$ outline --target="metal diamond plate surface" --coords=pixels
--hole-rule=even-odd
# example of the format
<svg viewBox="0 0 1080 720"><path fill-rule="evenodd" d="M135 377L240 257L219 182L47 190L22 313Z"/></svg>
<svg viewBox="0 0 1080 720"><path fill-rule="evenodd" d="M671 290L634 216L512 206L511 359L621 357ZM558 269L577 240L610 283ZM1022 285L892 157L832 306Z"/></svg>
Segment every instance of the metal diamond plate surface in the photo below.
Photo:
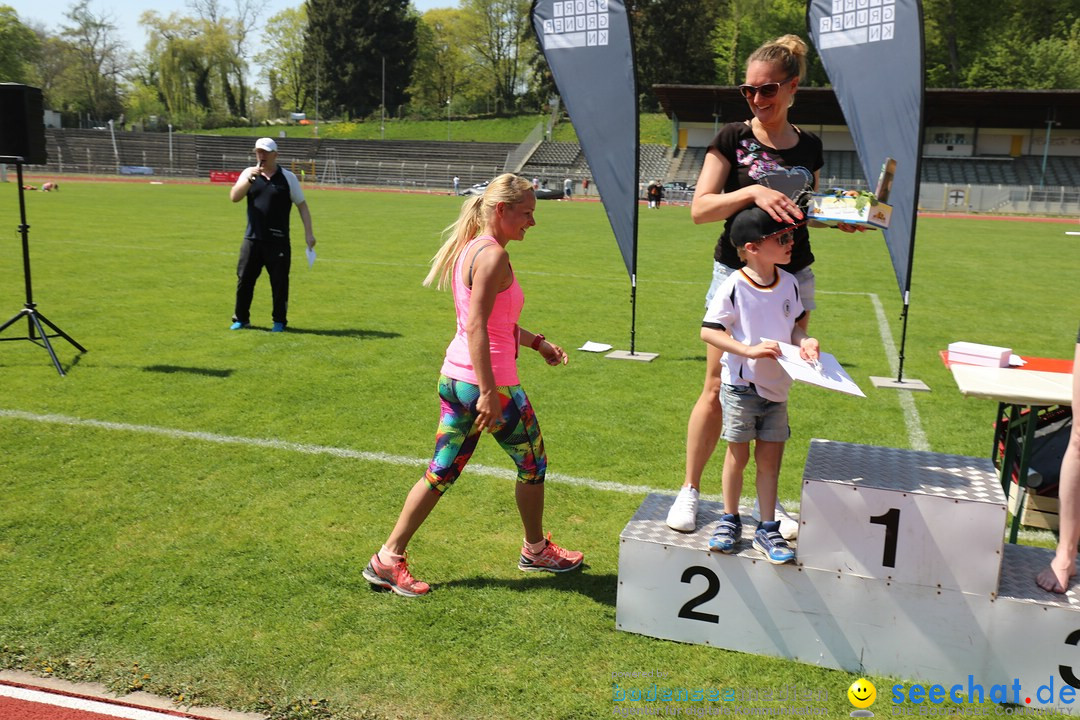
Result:
<svg viewBox="0 0 1080 720"><path fill-rule="evenodd" d="M724 510L721 502L699 501L697 527L693 533L683 533L672 530L666 523L667 515L675 496L649 494L641 504L620 535L620 541L633 540L709 552L708 540L715 531ZM763 559L762 554L751 546L756 523L745 508L740 510L743 521L742 541L739 552L732 555L757 560ZM795 541L788 541L792 549L797 547Z"/></svg>
<svg viewBox="0 0 1080 720"><path fill-rule="evenodd" d="M1080 588L1075 583L1065 595L1044 591L1035 584L1035 576L1047 566L1054 555L1054 550L1044 548L1005 544L998 593L999 598L1028 602L1080 611Z"/></svg>
<svg viewBox="0 0 1080 720"><path fill-rule="evenodd" d="M815 439L811 443L803 476L803 481L842 482L857 485L864 483L869 486L904 492L933 495L976 502L1004 504L1006 500L995 469L990 459L900 449Z"/></svg>

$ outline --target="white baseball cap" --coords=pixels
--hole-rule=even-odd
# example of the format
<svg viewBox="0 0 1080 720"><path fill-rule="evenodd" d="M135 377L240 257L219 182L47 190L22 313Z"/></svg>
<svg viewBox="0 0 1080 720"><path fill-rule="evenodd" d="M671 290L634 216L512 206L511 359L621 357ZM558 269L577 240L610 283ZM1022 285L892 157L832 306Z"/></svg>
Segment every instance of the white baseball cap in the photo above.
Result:
<svg viewBox="0 0 1080 720"><path fill-rule="evenodd" d="M268 152L277 152L277 146L275 140L265 137L257 140L255 144L255 149L261 149Z"/></svg>

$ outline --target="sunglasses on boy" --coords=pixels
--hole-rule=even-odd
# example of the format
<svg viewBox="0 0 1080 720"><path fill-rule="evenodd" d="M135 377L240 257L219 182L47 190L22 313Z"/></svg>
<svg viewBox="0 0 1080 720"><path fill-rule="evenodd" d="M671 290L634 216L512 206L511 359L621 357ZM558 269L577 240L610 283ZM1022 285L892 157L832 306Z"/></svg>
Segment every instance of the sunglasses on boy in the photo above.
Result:
<svg viewBox="0 0 1080 720"><path fill-rule="evenodd" d="M760 244L765 242L772 238L775 238L778 246L783 247L790 243L794 242L794 228L788 228L762 237L756 242Z"/></svg>
<svg viewBox="0 0 1080 720"><path fill-rule="evenodd" d="M772 98L777 94L781 86L792 80L796 76L791 76L780 82L772 82L757 86L746 84L739 85L738 89L746 100L751 100L758 94L765 98Z"/></svg>

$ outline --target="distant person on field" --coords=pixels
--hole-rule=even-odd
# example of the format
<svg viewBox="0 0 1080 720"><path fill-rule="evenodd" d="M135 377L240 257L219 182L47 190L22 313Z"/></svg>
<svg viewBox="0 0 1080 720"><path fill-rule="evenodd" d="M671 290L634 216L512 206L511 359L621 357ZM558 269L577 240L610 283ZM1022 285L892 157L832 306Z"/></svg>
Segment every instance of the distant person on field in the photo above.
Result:
<svg viewBox="0 0 1080 720"><path fill-rule="evenodd" d="M778 267L790 262L797 228L806 221L778 222L760 208L753 206L739 212L730 223L730 240L746 266L728 276L711 300L702 325L701 339L723 353L720 401L723 407L722 438L728 442L722 475L724 512L708 547L727 554L737 551L742 531L739 503L751 440L755 442L756 485L761 517L753 538L753 547L765 554L767 560L777 565L791 561L795 555L780 532L780 523L775 517L778 479L784 446L790 434L786 401L792 380L779 364L780 350L776 340L799 346L802 359L815 362L819 356L819 344L798 322L805 314L796 277Z"/></svg>
<svg viewBox="0 0 1080 720"><path fill-rule="evenodd" d="M651 209L658 209L660 205L663 195L663 188L658 180L649 184L646 190L648 201L648 207Z"/></svg>
<svg viewBox="0 0 1080 720"><path fill-rule="evenodd" d="M572 196L573 184L570 178L565 178L563 183L563 187L564 195L567 200L571 200Z"/></svg>
<svg viewBox="0 0 1080 720"><path fill-rule="evenodd" d="M1080 330L1078 333L1074 356L1071 405L1073 410L1073 422L1068 445L1061 464L1058 495L1059 499L1059 538L1054 560L1035 578L1038 586L1050 592L1063 593L1068 591L1076 574L1076 563L1077 547L1080 540L1080 426L1077 422L1077 412L1080 407Z"/></svg>
<svg viewBox="0 0 1080 720"><path fill-rule="evenodd" d="M310 212L296 175L277 164L277 144L272 138L260 138L255 145L257 164L243 171L230 191L230 199L235 203L247 197L247 227L240 251L237 273L238 278L232 330L246 328L250 322L250 308L257 279L265 266L270 280L273 303L272 314L272 332L282 332L286 329L289 292L289 276L291 260L290 233L291 206L296 205L304 227L307 247L312 250L317 242L313 234Z"/></svg>
<svg viewBox="0 0 1080 720"><path fill-rule="evenodd" d="M43 183L40 189L45 192L49 192L54 190L59 191L59 184L55 182L49 181L44 183Z"/></svg>
<svg viewBox="0 0 1080 720"><path fill-rule="evenodd" d="M517 355L530 347L550 366L566 365L568 357L562 348L517 324L525 298L506 249L510 241L523 241L527 230L535 224L536 196L527 179L505 173L489 183L483 194L466 198L457 221L446 230L447 239L435 257L424 284L452 287L457 318L456 333L446 351L438 384L441 407L434 457L423 477L412 487L390 536L364 569L363 576L372 584L408 597L426 594L431 586L412 577L406 563L406 546L442 496L452 486L469 460L483 431L489 431L517 466L516 503L525 532L517 567L524 571L566 572L580 567L584 554L559 548L543 531L544 484L547 462L543 439L532 407L518 379ZM453 553L469 546L455 539L447 548L446 563L466 562L470 556Z"/></svg>
<svg viewBox="0 0 1080 720"><path fill-rule="evenodd" d="M453 192L456 196L459 192L459 188L460 178L456 174L453 178Z"/></svg>

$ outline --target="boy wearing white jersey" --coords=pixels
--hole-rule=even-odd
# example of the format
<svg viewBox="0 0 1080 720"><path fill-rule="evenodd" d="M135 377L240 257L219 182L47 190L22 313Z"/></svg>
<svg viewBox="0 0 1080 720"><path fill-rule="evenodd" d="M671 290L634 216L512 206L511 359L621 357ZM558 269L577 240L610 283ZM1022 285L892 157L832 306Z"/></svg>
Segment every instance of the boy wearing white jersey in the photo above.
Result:
<svg viewBox="0 0 1080 720"><path fill-rule="evenodd" d="M742 532L739 503L751 439L755 441L756 483L761 516L752 544L773 564L790 562L795 554L781 535L775 513L778 479L784 445L790 434L787 411L787 395L792 381L779 364L779 340L800 346L802 358L816 362L820 352L819 343L796 323L805 312L799 296L799 285L794 276L776 266L790 262L795 229L806 221L790 225L775 221L763 210L754 205L739 212L732 221L730 236L746 266L731 274L713 297L702 324L701 339L723 351L721 403L724 415L722 438L728 442L722 475L724 512L709 548L730 554L736 550Z"/></svg>

